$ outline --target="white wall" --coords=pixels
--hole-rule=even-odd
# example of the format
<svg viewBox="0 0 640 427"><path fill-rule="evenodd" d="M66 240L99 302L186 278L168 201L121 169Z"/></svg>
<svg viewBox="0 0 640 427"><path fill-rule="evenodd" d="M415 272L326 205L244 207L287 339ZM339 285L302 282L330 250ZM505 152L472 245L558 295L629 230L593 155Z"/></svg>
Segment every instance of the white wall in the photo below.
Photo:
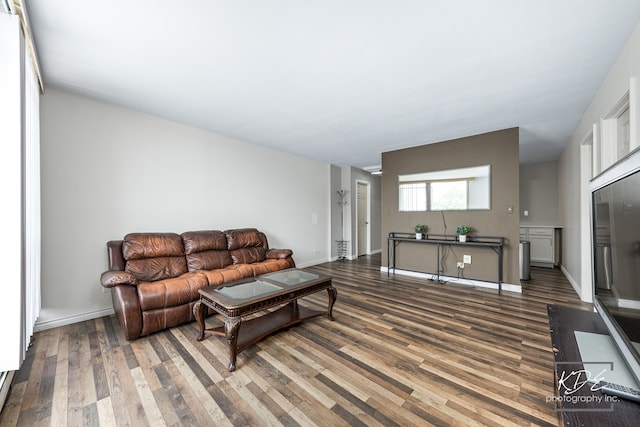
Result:
<svg viewBox="0 0 640 427"><path fill-rule="evenodd" d="M47 87L41 102L42 170L43 309L37 326L41 329L106 314L112 309L110 296L99 284L100 273L107 269L106 244L108 240L120 239L128 232L169 231L180 233L189 230L255 227L267 233L271 247L292 248L298 267L327 261L330 255L327 240L330 225L329 192L329 165L290 155Z"/></svg>
<svg viewBox="0 0 640 427"><path fill-rule="evenodd" d="M590 295L591 283L590 278L583 280L582 263L580 257L582 245L591 246L591 236L580 232L582 221L589 221L588 217L581 216L580 209L580 158L581 144L593 130L593 124L599 123L600 119L606 116L625 95L629 88L629 81L631 77L640 76L640 25L638 25L632 34L584 115L559 161L558 166L559 198L559 213L561 222L564 226L562 248L562 268L569 280L584 300Z"/></svg>

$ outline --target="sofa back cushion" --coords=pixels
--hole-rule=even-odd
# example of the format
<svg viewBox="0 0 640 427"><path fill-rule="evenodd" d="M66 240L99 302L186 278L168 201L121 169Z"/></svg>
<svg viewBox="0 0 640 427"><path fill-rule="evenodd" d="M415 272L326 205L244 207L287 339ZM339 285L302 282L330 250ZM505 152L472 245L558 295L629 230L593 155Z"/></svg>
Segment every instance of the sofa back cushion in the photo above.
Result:
<svg viewBox="0 0 640 427"><path fill-rule="evenodd" d="M258 230L254 228L248 228L246 229L226 230L225 233L231 257L235 265L240 263L249 264L265 260L266 248Z"/></svg>
<svg viewBox="0 0 640 427"><path fill-rule="evenodd" d="M233 263L230 253L227 246L227 240L225 234L221 231L211 230L205 231L194 231L182 233L182 237L185 249L187 264L189 271L202 270L213 270L223 268Z"/></svg>
<svg viewBox="0 0 640 427"><path fill-rule="evenodd" d="M126 262L125 271L130 273L140 280L145 281L153 281L176 277L187 272L187 265L182 237L175 233L130 233L124 237L122 249L124 258Z"/></svg>

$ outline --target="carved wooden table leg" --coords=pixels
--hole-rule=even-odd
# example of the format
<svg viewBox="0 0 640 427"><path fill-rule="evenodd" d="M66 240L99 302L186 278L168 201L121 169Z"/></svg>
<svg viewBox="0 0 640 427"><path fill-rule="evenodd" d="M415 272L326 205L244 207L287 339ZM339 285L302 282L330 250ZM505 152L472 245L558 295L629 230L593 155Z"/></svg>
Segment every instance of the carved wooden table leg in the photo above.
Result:
<svg viewBox="0 0 640 427"><path fill-rule="evenodd" d="M239 331L242 320L240 317L228 317L225 322L225 335L229 343L230 359L228 370L230 372L234 371L236 368L237 344L238 336Z"/></svg>
<svg viewBox="0 0 640 427"><path fill-rule="evenodd" d="M199 334L196 341L203 341L205 334L205 326L204 315L206 307L201 301L197 301L193 308L193 312L196 319L198 323L199 329Z"/></svg>
<svg viewBox="0 0 640 427"><path fill-rule="evenodd" d="M332 287L327 288L327 289L329 301L328 302L327 318L332 321L334 320L332 313L332 309L335 302L337 298L337 289L333 287Z"/></svg>

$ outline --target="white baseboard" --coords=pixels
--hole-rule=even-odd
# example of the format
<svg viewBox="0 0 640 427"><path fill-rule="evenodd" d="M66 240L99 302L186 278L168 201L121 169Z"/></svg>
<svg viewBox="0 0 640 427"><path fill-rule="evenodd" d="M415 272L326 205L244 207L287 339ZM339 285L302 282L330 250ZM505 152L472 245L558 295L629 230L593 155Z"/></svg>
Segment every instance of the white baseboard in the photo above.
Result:
<svg viewBox="0 0 640 427"><path fill-rule="evenodd" d="M494 282L489 282L477 280L440 275L440 280L447 282L465 285L468 285L493 289L498 289L498 283ZM398 269L392 269L391 273L426 279L430 279L434 277L435 273L427 273ZM502 291L506 291L518 293L522 293L522 286L519 284L511 284L502 282ZM388 267L384 266L380 266L380 272L388 272Z"/></svg>
<svg viewBox="0 0 640 427"><path fill-rule="evenodd" d="M322 259L309 261L302 263L296 264L296 268L304 268L309 267L328 262L333 262L339 260L338 255L332 256L327 259ZM350 261L358 259L358 256L353 254L347 254L345 259ZM366 255L372 255L377 254L382 252L381 248L373 251Z"/></svg>
<svg viewBox="0 0 640 427"><path fill-rule="evenodd" d="M64 326L88 320L111 315L114 314L113 308L107 308L84 313L79 313L68 315L55 314L47 318L49 316L41 316L36 322L34 326L34 331L38 332L39 331L50 329L57 327Z"/></svg>
<svg viewBox="0 0 640 427"><path fill-rule="evenodd" d="M331 262L332 260L331 258L327 259L322 258L324 259L321 259L313 260L301 263L296 263L296 268L304 268L309 267L328 262Z"/></svg>
<svg viewBox="0 0 640 427"><path fill-rule="evenodd" d="M559 265L562 272L569 282L578 296L578 297L582 299L581 294L582 296L582 291L580 286L577 282L563 265ZM593 302L591 301L586 301L589 302Z"/></svg>
<svg viewBox="0 0 640 427"><path fill-rule="evenodd" d="M546 268L548 268L552 269L556 267L557 266L553 263L541 262L530 261L530 266Z"/></svg>

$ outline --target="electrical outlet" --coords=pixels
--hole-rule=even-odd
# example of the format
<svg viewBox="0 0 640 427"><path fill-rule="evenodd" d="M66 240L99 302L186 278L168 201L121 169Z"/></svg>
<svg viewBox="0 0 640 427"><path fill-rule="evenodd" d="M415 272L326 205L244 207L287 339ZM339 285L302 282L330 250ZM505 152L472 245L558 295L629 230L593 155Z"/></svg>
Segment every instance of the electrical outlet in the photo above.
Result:
<svg viewBox="0 0 640 427"><path fill-rule="evenodd" d="M471 255L464 255L463 258L463 263L467 264L471 264L472 263L471 258L472 260Z"/></svg>
<svg viewBox="0 0 640 427"><path fill-rule="evenodd" d="M457 265L458 269L464 269L465 264L463 263L465 262L457 262Z"/></svg>

